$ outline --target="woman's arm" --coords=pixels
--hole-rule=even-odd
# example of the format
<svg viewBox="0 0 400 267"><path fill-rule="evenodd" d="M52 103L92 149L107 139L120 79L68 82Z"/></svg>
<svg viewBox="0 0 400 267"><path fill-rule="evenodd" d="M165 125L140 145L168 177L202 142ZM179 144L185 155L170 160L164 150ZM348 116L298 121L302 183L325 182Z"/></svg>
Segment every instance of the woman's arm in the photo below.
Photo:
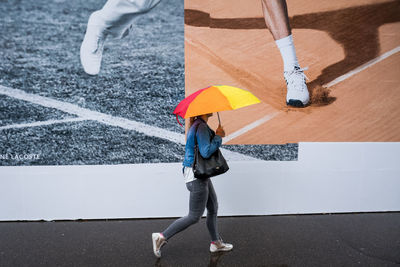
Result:
<svg viewBox="0 0 400 267"><path fill-rule="evenodd" d="M203 158L208 158L220 147L222 143L222 139L220 135L216 135L210 140L211 136L207 126L205 123L201 123L198 127L197 129L197 133L196 135L200 153Z"/></svg>

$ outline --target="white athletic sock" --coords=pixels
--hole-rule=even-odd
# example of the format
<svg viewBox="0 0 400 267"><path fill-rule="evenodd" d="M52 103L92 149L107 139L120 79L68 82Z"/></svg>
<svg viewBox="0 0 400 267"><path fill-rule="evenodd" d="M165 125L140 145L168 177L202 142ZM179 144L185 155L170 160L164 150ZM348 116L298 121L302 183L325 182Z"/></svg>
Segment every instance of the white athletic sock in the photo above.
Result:
<svg viewBox="0 0 400 267"><path fill-rule="evenodd" d="M276 44L280 51L284 64L284 71L292 71L296 65L298 68L299 66L294 45L292 35L283 38L275 41Z"/></svg>

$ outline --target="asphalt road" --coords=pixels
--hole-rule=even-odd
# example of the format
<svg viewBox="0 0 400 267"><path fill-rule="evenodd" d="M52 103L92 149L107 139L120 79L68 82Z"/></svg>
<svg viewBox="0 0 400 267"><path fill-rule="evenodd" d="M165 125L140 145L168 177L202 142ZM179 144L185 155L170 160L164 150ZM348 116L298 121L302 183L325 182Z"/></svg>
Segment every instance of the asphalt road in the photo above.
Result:
<svg viewBox="0 0 400 267"><path fill-rule="evenodd" d="M209 251L209 238L204 219L170 239L167 245L163 247L161 260L157 260L152 252L151 233L163 230L175 219L127 220L93 221L20 222L0 222L0 265L5 267L12 266L360 266L400 266L400 213L380 213L270 216L250 217L224 217L218 219L220 234L225 241L234 244L233 252L212 254Z"/></svg>

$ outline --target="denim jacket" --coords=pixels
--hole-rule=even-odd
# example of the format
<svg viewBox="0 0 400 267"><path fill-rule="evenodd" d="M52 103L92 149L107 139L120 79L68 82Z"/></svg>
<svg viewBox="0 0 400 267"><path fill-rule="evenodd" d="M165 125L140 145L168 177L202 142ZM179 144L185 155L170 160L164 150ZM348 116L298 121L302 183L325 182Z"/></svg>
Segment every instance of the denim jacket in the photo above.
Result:
<svg viewBox="0 0 400 267"><path fill-rule="evenodd" d="M210 129L205 121L200 118L197 118L189 130L187 135L187 139L185 149L185 155L183 163L183 166L188 167L192 167L194 160L194 155L195 139L197 136L197 142L199 147L199 151L203 158L208 158L220 147L222 143L222 139L219 135L215 135L214 131ZM196 127L197 129L197 135L196 132Z"/></svg>

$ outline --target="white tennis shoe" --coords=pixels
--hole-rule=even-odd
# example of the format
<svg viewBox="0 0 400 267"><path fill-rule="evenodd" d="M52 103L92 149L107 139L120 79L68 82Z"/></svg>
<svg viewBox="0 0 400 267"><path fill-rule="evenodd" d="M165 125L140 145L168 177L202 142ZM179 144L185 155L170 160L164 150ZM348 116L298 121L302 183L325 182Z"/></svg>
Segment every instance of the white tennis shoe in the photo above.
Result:
<svg viewBox="0 0 400 267"><path fill-rule="evenodd" d="M153 249L154 255L158 258L162 257L161 256L161 247L167 243L167 242L164 236L159 233L152 233L152 239Z"/></svg>
<svg viewBox="0 0 400 267"><path fill-rule="evenodd" d="M219 241L213 242L210 245L210 252L215 253L213 252L225 251L229 251L233 249L233 245L228 243L225 243L221 240L217 240Z"/></svg>
<svg viewBox="0 0 400 267"><path fill-rule="evenodd" d="M296 67L291 71L285 71L284 76L287 86L287 92L286 101L287 105L295 107L303 107L307 105L309 101L309 92L307 87L306 82L307 77L305 75L303 71L309 68L302 68Z"/></svg>
<svg viewBox="0 0 400 267"><path fill-rule="evenodd" d="M100 70L103 51L105 41L107 37L107 34L104 27L100 23L96 12L93 12L89 18L85 36L80 49L80 58L84 71L88 74L93 75L97 75Z"/></svg>

